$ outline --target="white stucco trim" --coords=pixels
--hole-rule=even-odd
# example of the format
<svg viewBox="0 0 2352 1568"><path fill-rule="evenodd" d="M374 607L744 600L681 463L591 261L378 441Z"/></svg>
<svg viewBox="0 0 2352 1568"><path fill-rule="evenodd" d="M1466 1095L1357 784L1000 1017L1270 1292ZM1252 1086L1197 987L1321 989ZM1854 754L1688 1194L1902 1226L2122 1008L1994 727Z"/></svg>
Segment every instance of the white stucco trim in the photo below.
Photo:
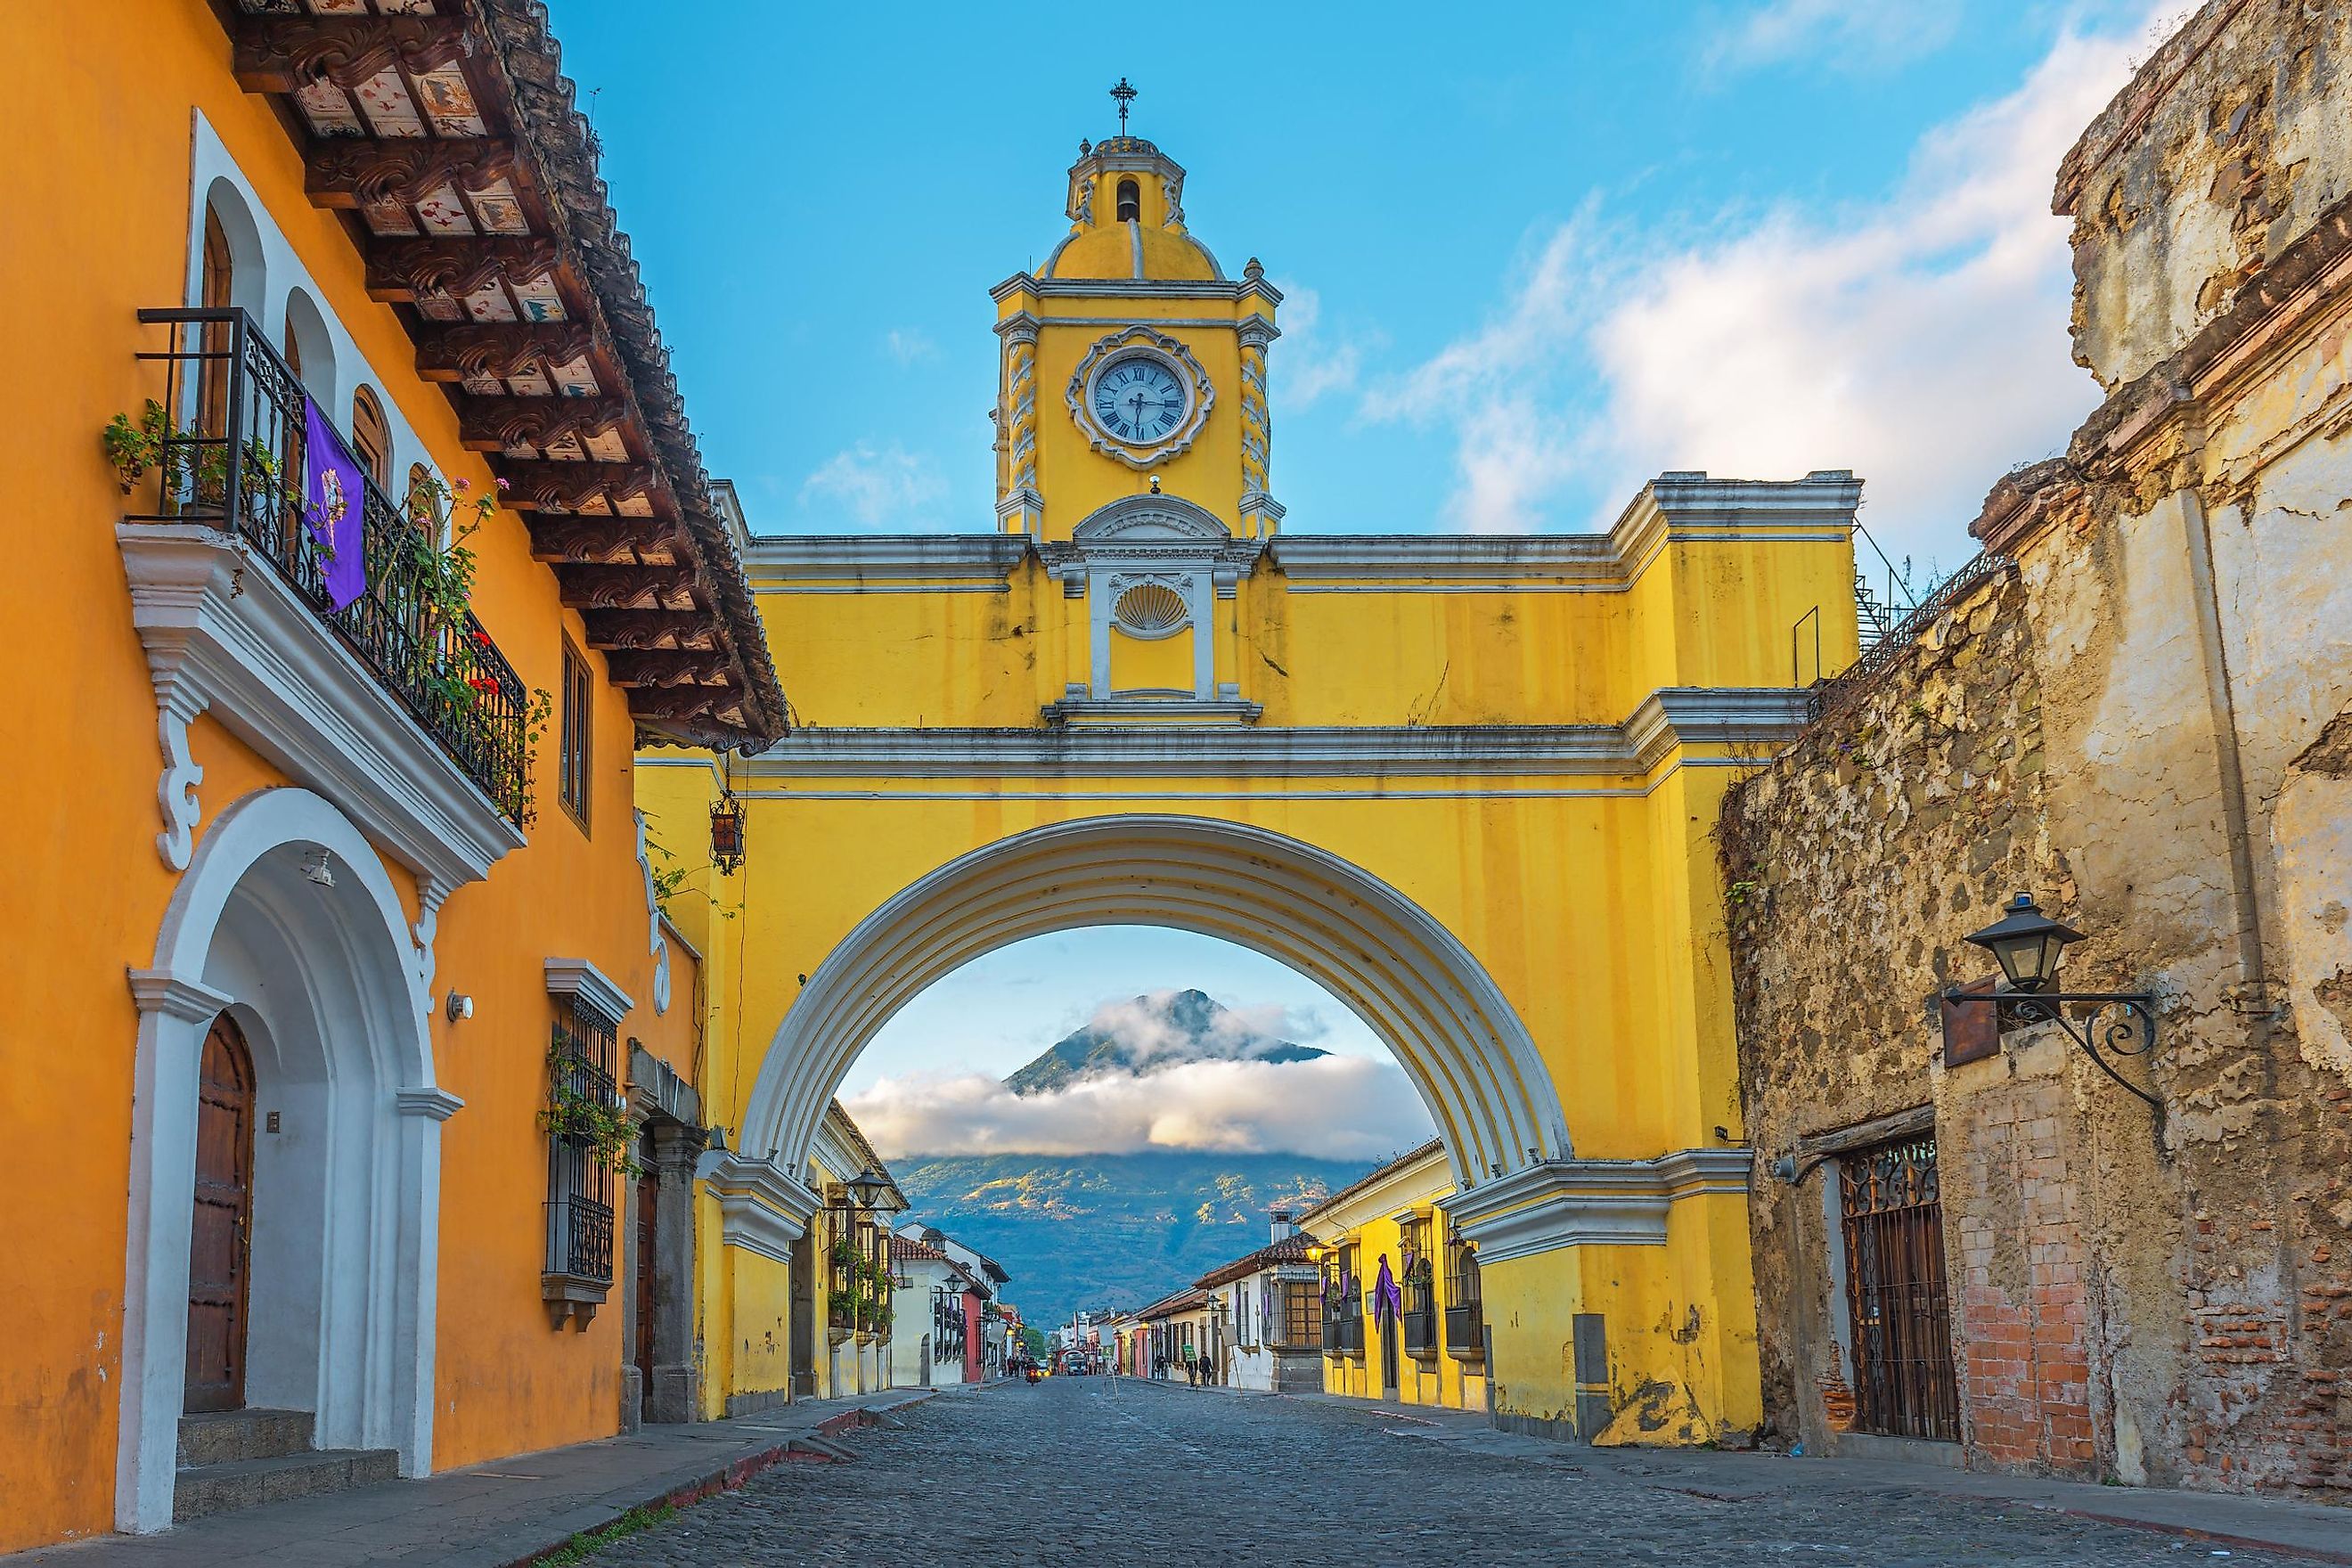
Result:
<svg viewBox="0 0 2352 1568"><path fill-rule="evenodd" d="M1463 1184L1570 1152L1560 1099L1526 1027L1484 968L1454 933L1385 882L1314 846L1262 829L1202 817L1122 813L1037 828L976 849L924 877L877 908L819 964L777 1029L742 1115L743 1149L803 1169L827 1106L855 1057L883 1022L926 985L973 957L1028 936L1103 923L1150 924L1231 940L1297 969L1341 998L1391 1047L1435 1116Z"/></svg>
<svg viewBox="0 0 2352 1568"><path fill-rule="evenodd" d="M1666 1246L1670 1206L1697 1195L1746 1195L1754 1153L1745 1147L1682 1150L1641 1161L1557 1160L1528 1167L1450 1199L1445 1205L1460 1234L1476 1243L1481 1263L1499 1263L1562 1247L1585 1245Z"/></svg>
<svg viewBox="0 0 2352 1568"><path fill-rule="evenodd" d="M200 841L163 918L152 966L129 975L140 1018L134 1065L115 1509L118 1529L145 1532L171 1524L178 1422L183 1405L198 1070L205 1031L219 1011L253 1005L327 1055L312 1064L323 1100L319 1120L341 1131L318 1141L316 1180L332 1184L349 1205L319 1255L336 1279L320 1300L315 1397L321 1446L396 1447L404 1475L430 1470L438 1232L440 1122L459 1103L435 1084L424 983L409 956L408 923L391 878L360 827L320 795L299 787L257 790L225 810ZM265 998L241 994L211 978L219 966L217 942L231 921L260 923L294 945L294 962ZM324 850L334 886L320 887L301 877L300 861ZM299 921L268 917L289 886L304 897Z"/></svg>
<svg viewBox="0 0 2352 1568"><path fill-rule="evenodd" d="M772 1159L720 1151L708 1151L699 1161L696 1175L720 1208L723 1245L741 1248L781 1264L790 1265L793 1246L807 1235L809 1224L822 1204L819 1195Z"/></svg>
<svg viewBox="0 0 2352 1568"><path fill-rule="evenodd" d="M575 998L618 1026L635 1005L628 994L588 959L550 957L543 961L545 985L551 994Z"/></svg>
<svg viewBox="0 0 2352 1568"><path fill-rule="evenodd" d="M486 876L492 864L525 841L521 833L277 573L248 555L234 534L193 523L122 523L116 530L131 595L132 619L145 650L161 714L177 716L207 711L299 783L339 803L387 852L436 888L440 895ZM167 805L165 861L184 869L192 852L193 810L175 836Z"/></svg>

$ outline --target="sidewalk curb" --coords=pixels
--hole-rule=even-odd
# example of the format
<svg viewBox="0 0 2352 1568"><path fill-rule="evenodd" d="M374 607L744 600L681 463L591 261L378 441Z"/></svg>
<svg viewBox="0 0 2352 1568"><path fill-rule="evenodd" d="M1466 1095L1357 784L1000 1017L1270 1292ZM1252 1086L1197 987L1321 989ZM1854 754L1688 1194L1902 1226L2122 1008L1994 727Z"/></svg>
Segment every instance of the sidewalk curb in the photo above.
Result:
<svg viewBox="0 0 2352 1568"><path fill-rule="evenodd" d="M805 1433L787 1436L768 1447L736 1458L699 1477L663 1485L660 1489L629 1501L616 1501L609 1494L593 1506L607 1516L586 1523L575 1522L579 1510L566 1519L575 1526L561 1537L520 1556L500 1560L493 1568L528 1568L545 1562L635 1510L667 1507L677 1510L722 1493L738 1489L779 1463L839 1463L832 1455L813 1449ZM922 1390L882 1408L864 1405L835 1414L813 1428L820 1439L835 1439L859 1428L882 1425L886 1413L911 1407L937 1396L931 1390Z"/></svg>
<svg viewBox="0 0 2352 1568"><path fill-rule="evenodd" d="M2061 1515L2111 1525L2128 1527L2179 1539L2241 1550L2253 1551L2328 1563L2352 1564L2352 1552L2338 1552L2316 1546L2294 1544L2183 1525L2135 1518L2087 1509L2056 1508L2050 1510Z"/></svg>

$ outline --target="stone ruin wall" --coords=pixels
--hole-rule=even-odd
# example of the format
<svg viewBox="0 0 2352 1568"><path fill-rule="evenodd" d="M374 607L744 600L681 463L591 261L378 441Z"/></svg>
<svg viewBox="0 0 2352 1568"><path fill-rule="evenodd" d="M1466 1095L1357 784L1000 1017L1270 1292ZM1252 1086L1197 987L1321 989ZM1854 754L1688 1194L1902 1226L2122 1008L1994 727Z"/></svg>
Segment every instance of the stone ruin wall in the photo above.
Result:
<svg viewBox="0 0 2352 1568"><path fill-rule="evenodd" d="M2076 216L2077 354L2112 392L2065 453L1997 485L1974 531L2017 567L1953 606L1885 677L1731 796L1722 823L1748 1131L1765 1165L1797 1139L1932 1100L1937 1118L1948 1267L1969 1458L1979 1465L2352 1500L2352 219L2344 195L2352 163L2352 9L2284 0L2213 0L2151 61L2067 160L2058 205ZM1994 1059L1945 1070L1924 999L1946 980L1990 973L1990 960L1959 942L2017 888L2092 936L2068 954L2070 987L2157 991L2164 1034L2150 1080L2166 1103L2164 1125L2051 1030L2012 1032ZM1822 1373L1832 1370L1821 1176L1794 1192L1759 1173L1754 1224L1769 1408L1784 1431L1823 1430Z"/></svg>

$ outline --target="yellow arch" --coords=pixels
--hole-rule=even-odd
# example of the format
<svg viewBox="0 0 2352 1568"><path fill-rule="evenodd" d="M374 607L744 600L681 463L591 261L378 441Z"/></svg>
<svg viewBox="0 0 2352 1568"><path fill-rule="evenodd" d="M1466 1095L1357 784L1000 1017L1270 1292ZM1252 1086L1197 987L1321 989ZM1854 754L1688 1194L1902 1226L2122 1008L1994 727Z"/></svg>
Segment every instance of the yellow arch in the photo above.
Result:
<svg viewBox="0 0 2352 1568"><path fill-rule="evenodd" d="M1436 920L1384 881L1319 847L1260 827L1201 816L1134 813L1097 816L1032 829L974 849L919 879L873 910L826 956L785 1015L764 1055L742 1117L742 1146L802 1177L826 1105L871 1036L917 993L966 962L1014 941L1088 925L1145 923L1227 939L1286 963L1333 991L1391 1046L1435 1117L1464 1188L1570 1152L1559 1095L1528 1031L1478 960Z"/></svg>

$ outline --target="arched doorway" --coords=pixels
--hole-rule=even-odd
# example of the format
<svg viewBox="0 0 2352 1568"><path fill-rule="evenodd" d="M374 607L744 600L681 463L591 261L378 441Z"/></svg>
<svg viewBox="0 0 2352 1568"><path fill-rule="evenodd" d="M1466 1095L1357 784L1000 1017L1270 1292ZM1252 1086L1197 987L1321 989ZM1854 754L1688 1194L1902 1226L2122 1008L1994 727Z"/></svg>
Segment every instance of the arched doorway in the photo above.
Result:
<svg viewBox="0 0 2352 1568"><path fill-rule="evenodd" d="M178 1426L184 1412L240 1405L310 1414L315 1447L396 1450L404 1475L430 1469L440 1124L460 1103L434 1084L424 983L397 890L373 847L331 803L307 790L272 787L237 800L204 834L164 914L153 967L130 975L141 1016L134 1090L116 1510L120 1529L146 1531L172 1522ZM223 1143L241 1140L250 1152L240 1163ZM224 1281L242 1303L226 1310Z"/></svg>
<svg viewBox="0 0 2352 1568"><path fill-rule="evenodd" d="M809 977L766 1053L743 1115L742 1149L801 1173L824 1110L858 1053L885 1021L918 992L970 959L1025 937L1095 924L1156 925L1223 938L1292 966L1349 1005L1389 1045L1430 1108L1465 1185L1570 1152L1559 1094L1528 1030L1477 960L1442 925L1387 883L1316 847L1259 827L1198 816L1120 813L1035 828L971 851L907 887L863 920Z"/></svg>

